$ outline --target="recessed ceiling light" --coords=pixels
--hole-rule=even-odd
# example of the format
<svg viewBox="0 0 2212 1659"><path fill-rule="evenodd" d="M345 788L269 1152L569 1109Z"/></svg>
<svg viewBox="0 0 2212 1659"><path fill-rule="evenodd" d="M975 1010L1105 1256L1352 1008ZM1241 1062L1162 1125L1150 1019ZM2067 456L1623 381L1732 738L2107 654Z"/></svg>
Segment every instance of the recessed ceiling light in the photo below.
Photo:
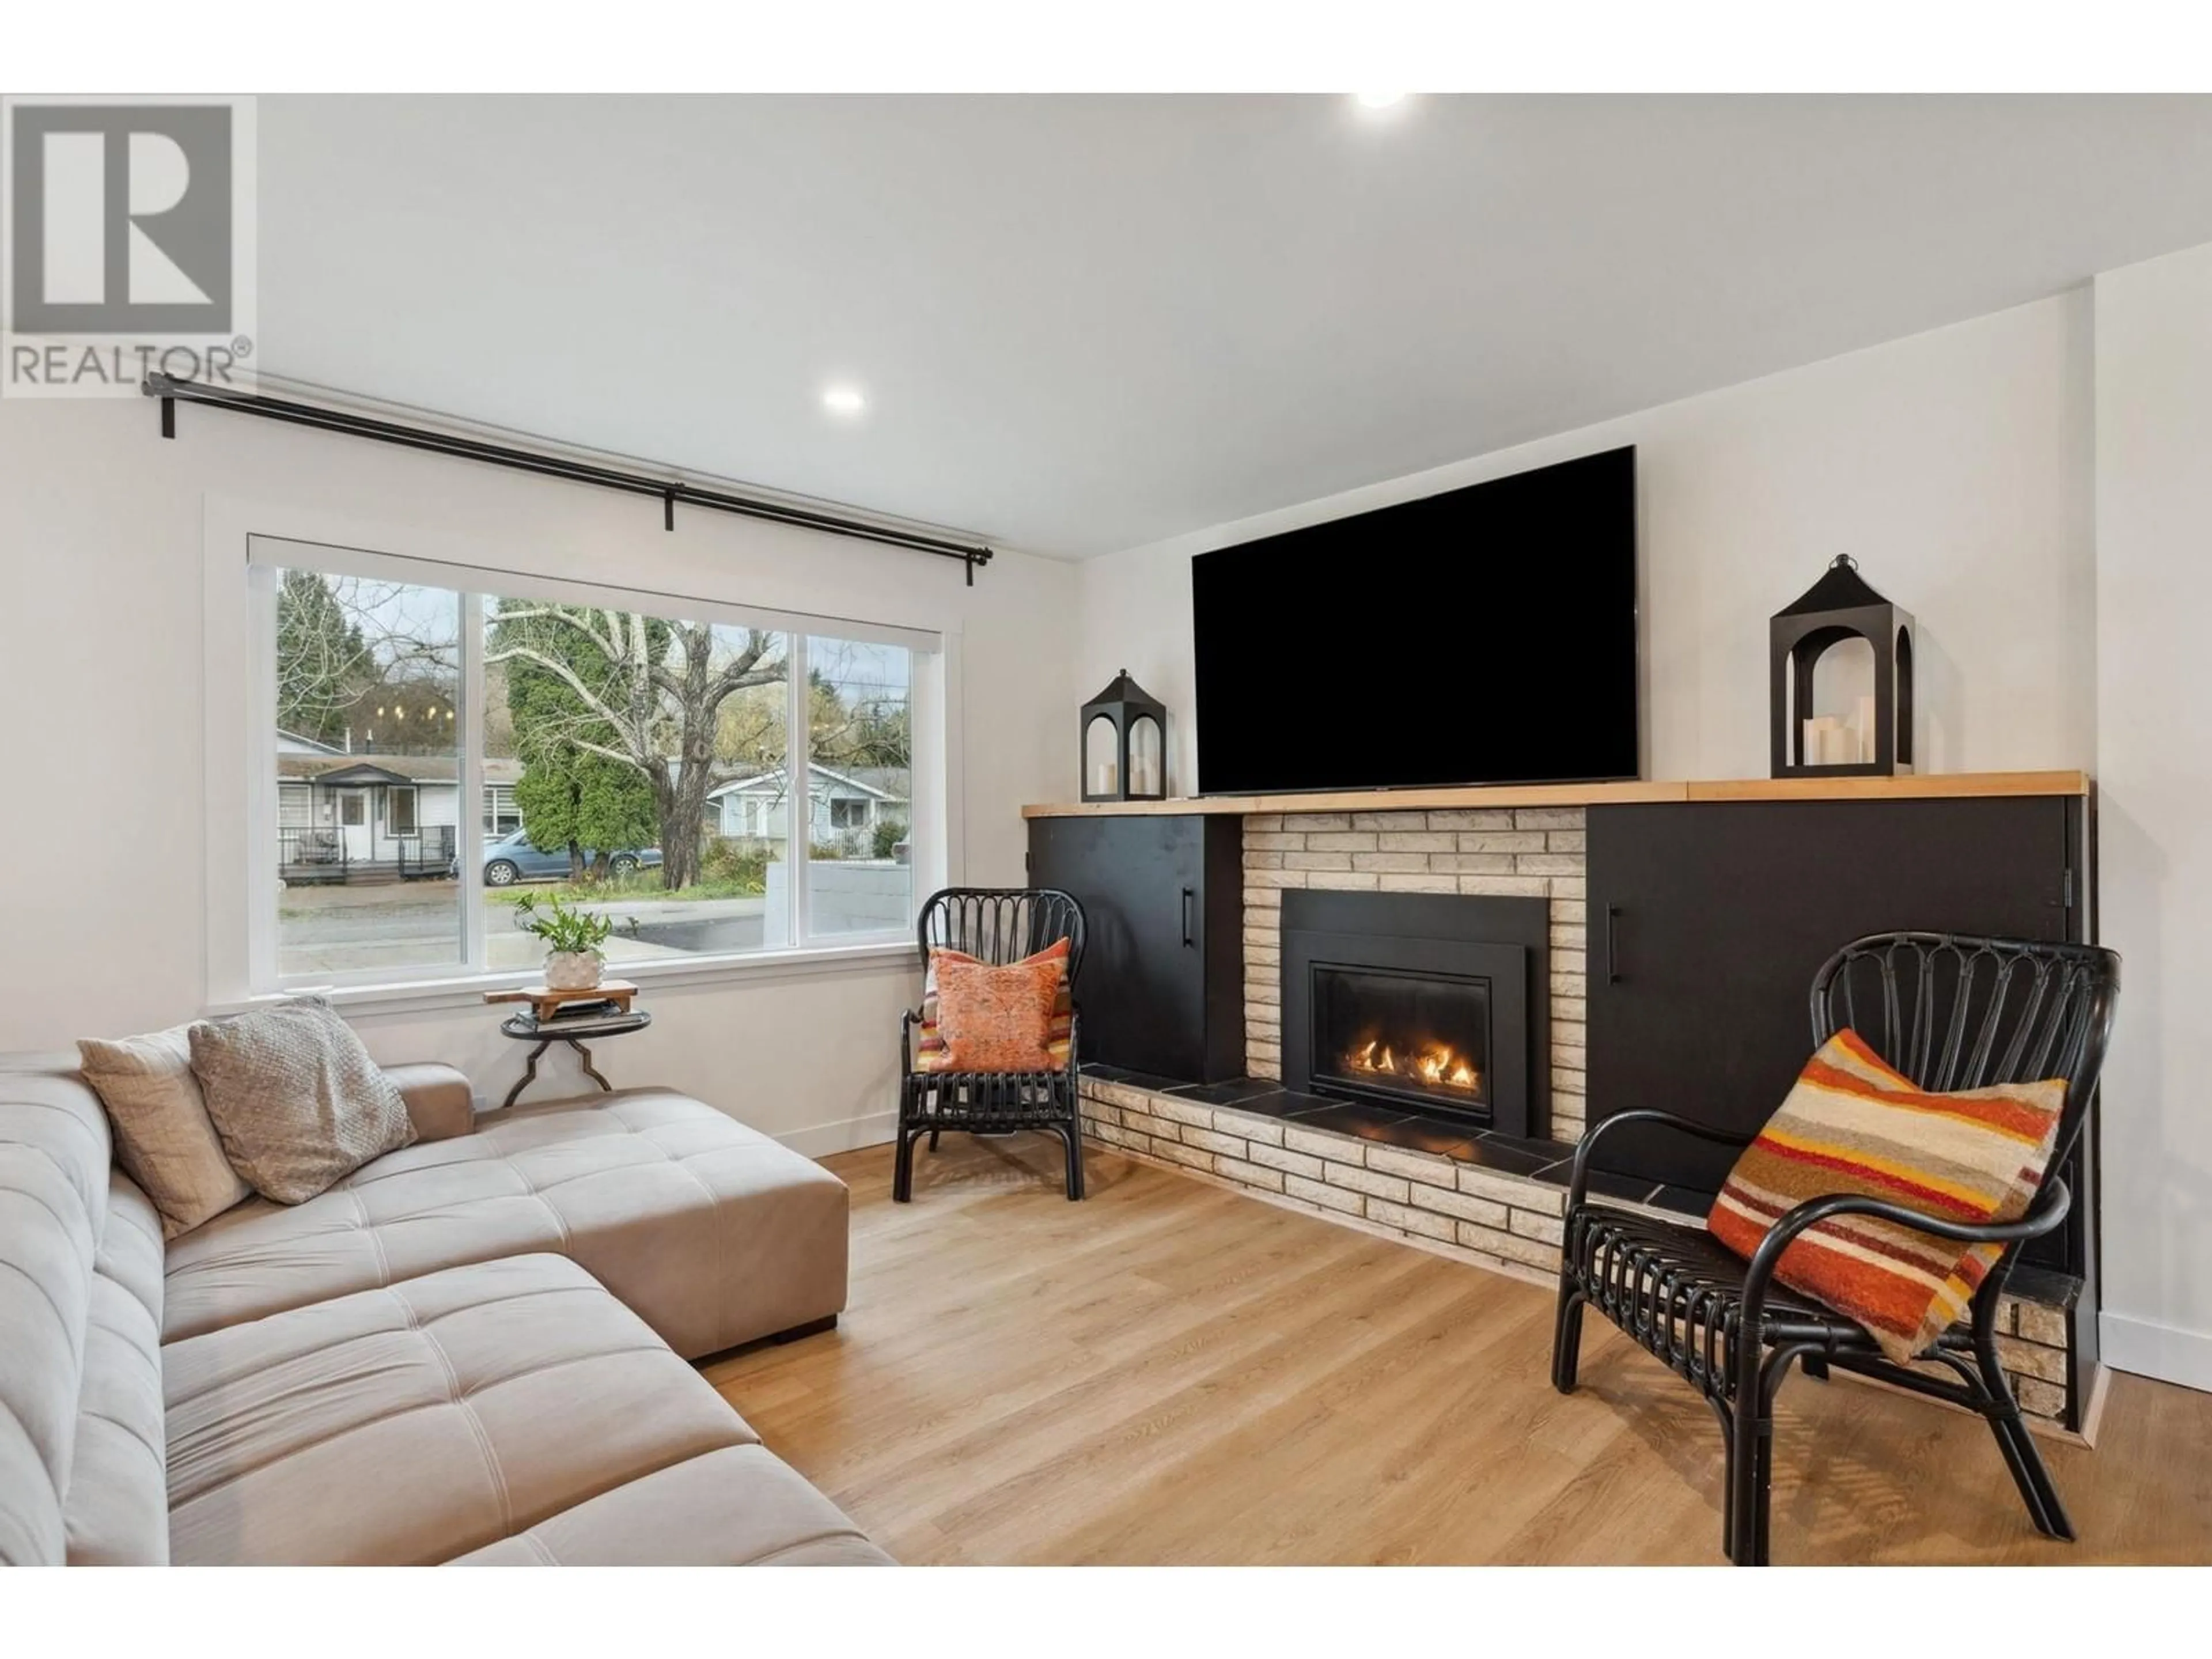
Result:
<svg viewBox="0 0 2212 1659"><path fill-rule="evenodd" d="M833 384L823 391L822 401L825 409L834 415L848 418L855 417L865 412L868 404L865 394L859 387L848 384Z"/></svg>
<svg viewBox="0 0 2212 1659"><path fill-rule="evenodd" d="M1409 95L1403 92L1364 92L1352 94L1356 101L1363 108L1371 110L1382 110L1389 108L1403 101Z"/></svg>

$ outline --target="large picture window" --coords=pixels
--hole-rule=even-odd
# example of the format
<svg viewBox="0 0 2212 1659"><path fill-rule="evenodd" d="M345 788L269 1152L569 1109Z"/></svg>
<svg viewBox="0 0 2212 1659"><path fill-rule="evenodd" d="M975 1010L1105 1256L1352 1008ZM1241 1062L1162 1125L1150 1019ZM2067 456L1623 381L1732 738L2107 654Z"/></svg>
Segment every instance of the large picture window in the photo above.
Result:
<svg viewBox="0 0 2212 1659"><path fill-rule="evenodd" d="M519 926L522 896L559 893L614 922L605 952L614 973L653 963L907 939L915 908L917 866L933 867L915 795L916 695L933 636L808 625L805 619L590 589L507 592L497 577L256 539L252 570L268 744L253 770L268 852L253 890L274 894L273 924L257 930L259 989L526 971L544 951ZM451 586L359 573L420 568L447 574Z"/></svg>

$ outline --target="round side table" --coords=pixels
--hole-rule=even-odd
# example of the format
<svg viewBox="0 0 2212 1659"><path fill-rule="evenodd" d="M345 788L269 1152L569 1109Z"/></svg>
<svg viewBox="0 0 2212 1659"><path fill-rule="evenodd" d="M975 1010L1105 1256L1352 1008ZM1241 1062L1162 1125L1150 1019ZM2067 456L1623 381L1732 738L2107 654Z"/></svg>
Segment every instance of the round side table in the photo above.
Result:
<svg viewBox="0 0 2212 1659"><path fill-rule="evenodd" d="M537 1076L538 1061L555 1042L563 1042L577 1054L585 1073L605 1092L614 1088L595 1066L586 1041L625 1035L645 1029L652 1024L650 1012L631 1010L617 1016L590 1020L587 1029L571 1033L561 1032L556 1021L539 1022L530 1013L514 1014L502 1022L500 1030L508 1038L536 1043L526 1059L526 1072L503 1100L501 1109L512 1107Z"/></svg>

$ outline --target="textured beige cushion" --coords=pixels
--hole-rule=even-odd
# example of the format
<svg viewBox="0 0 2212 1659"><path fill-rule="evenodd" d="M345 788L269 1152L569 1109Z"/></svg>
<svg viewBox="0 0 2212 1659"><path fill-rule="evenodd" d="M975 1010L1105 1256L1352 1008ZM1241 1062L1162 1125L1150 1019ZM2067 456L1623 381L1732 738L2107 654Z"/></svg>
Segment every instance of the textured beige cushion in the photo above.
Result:
<svg viewBox="0 0 2212 1659"><path fill-rule="evenodd" d="M882 1565L890 1559L802 1477L759 1444L720 1449L623 1485L518 1534L456 1559L453 1565L691 1566L696 1565Z"/></svg>
<svg viewBox="0 0 2212 1659"><path fill-rule="evenodd" d="M230 1163L257 1193L282 1203L298 1204L322 1192L370 1159L414 1141L413 1125L399 1091L379 1070L357 1037L325 1003L309 998L220 1020L198 1022L189 1030L192 1069L200 1079L208 1109Z"/></svg>
<svg viewBox="0 0 2212 1659"><path fill-rule="evenodd" d="M291 1208L253 1199L173 1243L167 1260L166 1337L172 1341L302 1304L465 1263L544 1249L573 1257L686 1358L696 1358L840 1312L846 1298L848 1195L842 1183L818 1165L708 1106L674 1091L641 1089L483 1115L476 1133L408 1147L376 1160L322 1195Z"/></svg>
<svg viewBox="0 0 2212 1659"><path fill-rule="evenodd" d="M193 1072L186 1025L120 1040L82 1040L78 1045L83 1074L99 1095L112 1125L117 1157L161 1213L165 1237L188 1231L251 1195L252 1190L232 1167L208 1113L201 1087Z"/></svg>
<svg viewBox="0 0 2212 1659"><path fill-rule="evenodd" d="M434 1564L542 1526L607 1492L723 1449L757 1447L757 1437L710 1386L572 1261L539 1255L465 1267L301 1309L172 1346L166 1352L173 1555L179 1564ZM672 1486L665 1502L692 1505L689 1526L665 1513L662 1526L734 1528L736 1550L799 1544L851 1529L840 1514L778 1467L732 1471L730 1491L702 1496ZM762 1525L748 1533L717 1496L757 1514Z"/></svg>

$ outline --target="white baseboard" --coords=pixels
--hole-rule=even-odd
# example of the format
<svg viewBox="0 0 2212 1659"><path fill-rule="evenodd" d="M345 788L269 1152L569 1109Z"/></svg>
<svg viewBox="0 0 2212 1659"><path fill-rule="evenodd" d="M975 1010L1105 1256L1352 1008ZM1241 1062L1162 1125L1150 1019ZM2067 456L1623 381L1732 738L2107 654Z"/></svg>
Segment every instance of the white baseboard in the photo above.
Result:
<svg viewBox="0 0 2212 1659"><path fill-rule="evenodd" d="M2212 1393L2212 1334L2182 1329L2131 1316L2106 1312L2100 1315L2100 1358L2104 1365Z"/></svg>
<svg viewBox="0 0 2212 1659"><path fill-rule="evenodd" d="M817 1158L830 1154L886 1143L894 1138L896 1112L887 1110L855 1118L813 1126L775 1135L777 1141L808 1157Z"/></svg>

